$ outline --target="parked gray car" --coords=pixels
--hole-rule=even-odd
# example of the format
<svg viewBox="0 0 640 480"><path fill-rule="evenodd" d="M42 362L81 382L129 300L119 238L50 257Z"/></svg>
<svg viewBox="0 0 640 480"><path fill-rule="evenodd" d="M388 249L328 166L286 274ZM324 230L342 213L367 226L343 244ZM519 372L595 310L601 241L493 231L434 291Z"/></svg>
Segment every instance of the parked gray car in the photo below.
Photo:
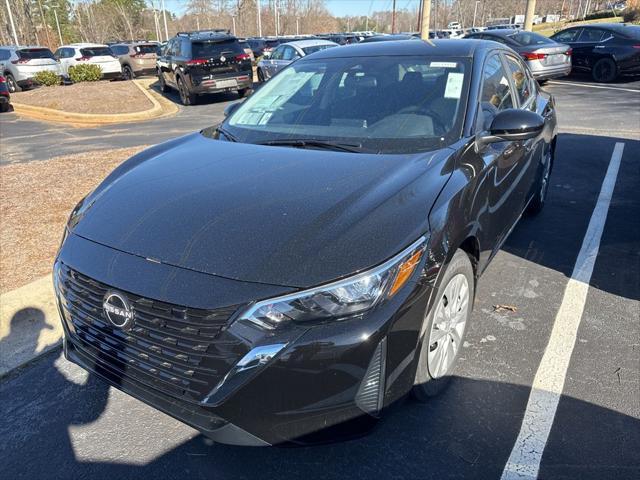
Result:
<svg viewBox="0 0 640 480"><path fill-rule="evenodd" d="M325 49L339 46L337 43L325 40L315 39L299 40L281 44L274 50L268 58L263 58L258 63L257 70L258 80L262 82L266 81L278 72L294 61L305 56Z"/></svg>
<svg viewBox="0 0 640 480"><path fill-rule="evenodd" d="M155 75L156 71L156 62L159 51L159 44L151 42L133 42L129 43L112 44L110 48L113 53L119 60L122 67L122 74L125 79L132 79L138 76L147 75Z"/></svg>
<svg viewBox="0 0 640 480"><path fill-rule="evenodd" d="M59 62L55 59L53 53L48 48L37 46L0 46L0 75L5 77L9 91L12 93L33 87L35 84L33 77L38 71L48 70L52 71L59 75L61 74L60 66Z"/></svg>
<svg viewBox="0 0 640 480"><path fill-rule="evenodd" d="M490 40L507 45L517 52L525 61L534 77L538 81L567 76L572 70L571 47L534 32L512 29L496 29L466 35L464 38Z"/></svg>

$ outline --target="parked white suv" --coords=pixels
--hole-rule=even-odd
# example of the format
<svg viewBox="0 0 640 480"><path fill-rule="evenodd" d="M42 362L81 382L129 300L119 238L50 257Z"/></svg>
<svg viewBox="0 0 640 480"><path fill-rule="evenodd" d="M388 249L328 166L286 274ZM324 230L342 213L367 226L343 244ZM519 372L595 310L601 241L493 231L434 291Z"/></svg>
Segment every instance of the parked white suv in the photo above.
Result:
<svg viewBox="0 0 640 480"><path fill-rule="evenodd" d="M77 43L62 46L55 52L55 58L60 61L62 75L68 76L69 67L81 64L94 64L99 66L102 70L102 78L116 78L121 76L121 67L119 59L115 57L110 49L107 45L88 43Z"/></svg>
<svg viewBox="0 0 640 480"><path fill-rule="evenodd" d="M32 79L37 72L45 70L49 70L61 75L60 65L52 53L48 48L36 46L0 46L0 74L6 78L8 88L11 93L30 88L36 84Z"/></svg>

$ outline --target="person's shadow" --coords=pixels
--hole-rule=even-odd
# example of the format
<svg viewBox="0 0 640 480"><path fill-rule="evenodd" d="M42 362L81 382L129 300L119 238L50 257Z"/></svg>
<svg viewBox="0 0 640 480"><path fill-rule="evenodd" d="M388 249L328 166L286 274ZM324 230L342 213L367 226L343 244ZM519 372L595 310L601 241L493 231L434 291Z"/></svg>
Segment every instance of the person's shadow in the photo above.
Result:
<svg viewBox="0 0 640 480"><path fill-rule="evenodd" d="M0 415L4 424L0 429L0 451L9 452L16 448L8 443L11 436L23 432L46 432L47 440L57 447L55 452L42 449L40 441L28 442L10 457L18 462L37 458L52 469L50 473L42 472L46 478L55 478L56 463L68 464L81 461L75 454L69 428L95 422L106 409L110 387L106 382L77 368L72 368L60 357L60 349L54 349L35 362L30 362L27 368L19 367L3 377L0 386ZM21 353L28 354L32 357L39 356L38 341L41 330L53 328L45 322L45 314L38 308L24 308L15 313L11 319L9 335L0 341L0 358L5 359L10 353L8 346L19 342ZM32 408L29 415L19 414L22 408ZM30 328L22 328L20 324L28 321L33 324ZM8 383L20 383L20 388L9 388ZM14 465L18 471L22 470L19 465ZM2 394L11 390L12 395ZM3 465L10 471L9 465Z"/></svg>

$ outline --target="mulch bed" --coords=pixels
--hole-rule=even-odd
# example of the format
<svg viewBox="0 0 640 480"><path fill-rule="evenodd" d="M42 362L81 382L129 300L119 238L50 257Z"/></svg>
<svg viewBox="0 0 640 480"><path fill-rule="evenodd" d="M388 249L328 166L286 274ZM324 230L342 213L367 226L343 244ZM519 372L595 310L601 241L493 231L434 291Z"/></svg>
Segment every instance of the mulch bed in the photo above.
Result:
<svg viewBox="0 0 640 480"><path fill-rule="evenodd" d="M132 81L97 81L50 87L41 87L26 91L16 93L11 96L13 102L76 113L103 114L133 113L148 110L154 106Z"/></svg>
<svg viewBox="0 0 640 480"><path fill-rule="evenodd" d="M0 166L0 294L12 290L30 282L50 272L55 254L59 245L68 215L80 199L98 185L100 181L120 163L145 147L134 147L56 157L46 161Z"/></svg>

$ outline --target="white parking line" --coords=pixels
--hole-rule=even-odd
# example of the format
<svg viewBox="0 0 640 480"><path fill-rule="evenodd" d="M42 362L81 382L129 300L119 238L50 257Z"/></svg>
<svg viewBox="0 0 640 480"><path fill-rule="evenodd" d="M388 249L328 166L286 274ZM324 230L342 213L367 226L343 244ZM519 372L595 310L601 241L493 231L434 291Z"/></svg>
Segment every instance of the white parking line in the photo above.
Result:
<svg viewBox="0 0 640 480"><path fill-rule="evenodd" d="M605 178L570 279L566 287L563 299L555 320L549 341L536 374L534 380L519 434L501 476L501 480L528 479L537 479L541 460L553 422L564 385L565 379L585 304L590 280L598 253L600 241L607 216L619 169L624 148L624 143L616 142Z"/></svg>
<svg viewBox="0 0 640 480"><path fill-rule="evenodd" d="M608 86L602 85L595 85L582 83L562 81L563 82L553 81L549 81L549 84L561 86L562 85L571 85L589 88L617 90L629 92L640 93L640 89L634 89L619 87Z"/></svg>

